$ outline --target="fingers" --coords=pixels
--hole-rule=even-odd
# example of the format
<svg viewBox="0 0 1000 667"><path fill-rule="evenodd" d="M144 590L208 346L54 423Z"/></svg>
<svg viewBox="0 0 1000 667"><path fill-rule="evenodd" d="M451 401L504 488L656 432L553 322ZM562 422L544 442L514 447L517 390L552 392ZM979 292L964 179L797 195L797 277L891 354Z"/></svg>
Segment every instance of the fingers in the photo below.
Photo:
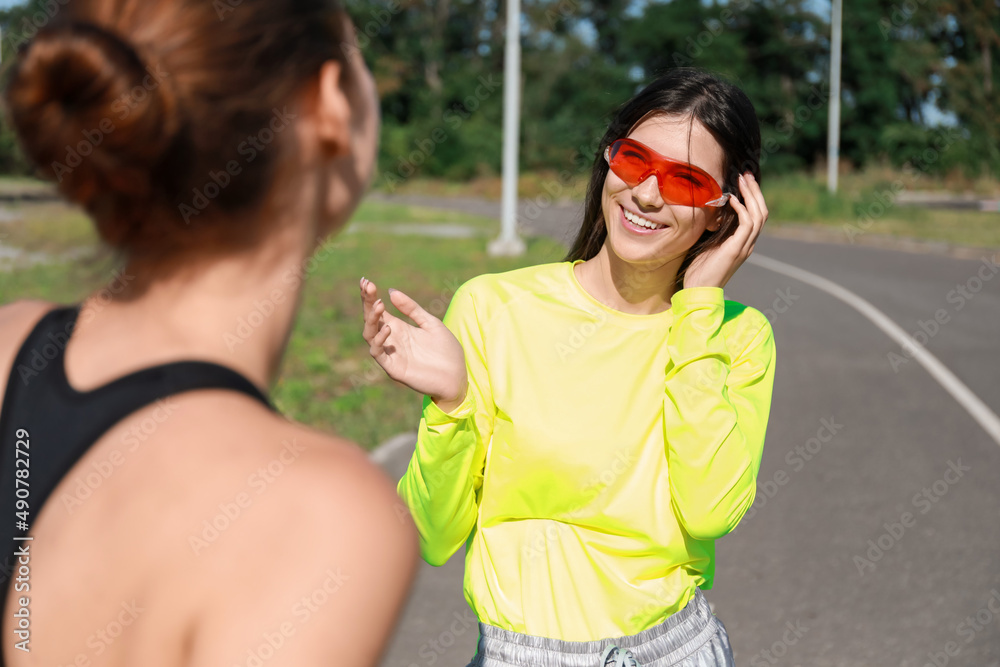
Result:
<svg viewBox="0 0 1000 667"><path fill-rule="evenodd" d="M745 208L751 213L751 221L755 221L761 217L759 204L755 195L754 190L756 184L751 174L748 172L742 176L740 183L741 192L743 196Z"/></svg>
<svg viewBox="0 0 1000 667"><path fill-rule="evenodd" d="M366 278L362 278L360 283L362 300L364 310L363 313L363 317L367 318L368 310L378 298L378 293L376 285Z"/></svg>
<svg viewBox="0 0 1000 667"><path fill-rule="evenodd" d="M438 320L433 316L424 309L415 301L403 292L394 289L390 294L389 298L394 305L405 315L413 320L419 328Z"/></svg>
<svg viewBox="0 0 1000 667"><path fill-rule="evenodd" d="M761 226L767 220L769 213L766 204L766 202L759 184L753 176L752 174L748 174L748 182L751 186L751 190L753 194L761 216L760 218Z"/></svg>
<svg viewBox="0 0 1000 667"><path fill-rule="evenodd" d="M768 211L764 197L760 187L753 174L748 172L744 177L745 184L744 197L748 203L747 208L754 213L754 221L761 227L767 219L768 215Z"/></svg>
<svg viewBox="0 0 1000 667"><path fill-rule="evenodd" d="M373 336L377 333L381 325L381 321L376 317L373 321L371 317L373 308L379 301L377 288L375 284L366 278L362 278L360 283L361 291L364 328L363 335L366 341L370 341Z"/></svg>
<svg viewBox="0 0 1000 667"><path fill-rule="evenodd" d="M385 353L384 345L391 332L391 327L386 323L370 341L370 355L378 361L381 356Z"/></svg>
<svg viewBox="0 0 1000 667"><path fill-rule="evenodd" d="M752 216L745 205L739 201L738 197L731 197L730 202L733 208L737 212L738 218L738 227L729 239L740 248L745 249L752 238L753 232L753 227Z"/></svg>
<svg viewBox="0 0 1000 667"><path fill-rule="evenodd" d="M752 251L756 240L759 235L768 214L761 190L752 173L747 172L741 179L740 188L745 204L736 201L736 209L740 218L740 232L746 226L746 235L743 239L743 250L748 256Z"/></svg>
<svg viewBox="0 0 1000 667"><path fill-rule="evenodd" d="M373 299L370 305L366 306L364 320L363 336L366 341L371 342L372 340L381 329L384 322L385 307L381 299L374 299L374 293L367 298Z"/></svg>

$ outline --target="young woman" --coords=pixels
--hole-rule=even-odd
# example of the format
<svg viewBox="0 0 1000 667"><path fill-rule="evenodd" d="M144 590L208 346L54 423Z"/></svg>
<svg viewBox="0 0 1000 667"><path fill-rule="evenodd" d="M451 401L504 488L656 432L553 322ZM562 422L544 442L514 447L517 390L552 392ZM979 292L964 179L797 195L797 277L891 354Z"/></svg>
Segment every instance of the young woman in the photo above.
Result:
<svg viewBox="0 0 1000 667"><path fill-rule="evenodd" d="M724 287L751 253L768 213L759 185L760 134L753 106L738 88L697 70L677 69L663 75L622 107L598 147L579 236L565 261L472 278L458 289L442 323L400 291L389 291L393 304L416 323L415 327L387 312L370 280L361 281L369 352L391 377L425 394L416 450L398 487L418 527L423 559L440 566L465 543L465 597L479 617L480 639L472 666L493 667L534 664L562 667L598 667L605 664L702 667L733 664L728 634L701 592L714 584L714 541L733 530L754 500L776 366L772 329L761 311L724 298Z"/></svg>
<svg viewBox="0 0 1000 667"><path fill-rule="evenodd" d="M101 237L121 253L126 265L79 305L23 300L0 307L0 490L3 600L2 655L5 665L291 666L377 663L419 563L418 537L392 484L356 444L291 422L274 409L266 394L277 376L300 301L305 265L324 238L339 231L370 181L376 152L378 109L372 77L356 53L352 23L333 0L73 0L19 52L5 91L6 110L27 155L91 216Z"/></svg>

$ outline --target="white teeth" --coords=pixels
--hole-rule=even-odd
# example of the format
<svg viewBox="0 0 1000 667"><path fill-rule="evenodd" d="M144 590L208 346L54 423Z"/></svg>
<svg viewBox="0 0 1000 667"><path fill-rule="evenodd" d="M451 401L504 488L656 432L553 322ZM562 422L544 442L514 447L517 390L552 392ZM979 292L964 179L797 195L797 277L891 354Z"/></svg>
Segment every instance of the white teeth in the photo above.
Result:
<svg viewBox="0 0 1000 667"><path fill-rule="evenodd" d="M625 217L631 222L636 225L650 229L660 229L666 225L657 225L641 217L634 214L628 210L623 208Z"/></svg>

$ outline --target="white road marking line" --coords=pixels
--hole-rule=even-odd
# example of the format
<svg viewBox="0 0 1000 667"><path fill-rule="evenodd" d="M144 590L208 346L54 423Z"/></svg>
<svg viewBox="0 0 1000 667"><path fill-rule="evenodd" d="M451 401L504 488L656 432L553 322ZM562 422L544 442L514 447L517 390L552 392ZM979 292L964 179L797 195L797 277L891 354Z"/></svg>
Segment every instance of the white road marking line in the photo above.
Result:
<svg viewBox="0 0 1000 667"><path fill-rule="evenodd" d="M869 302L847 289L825 278L795 266L756 253L749 256L747 262L802 281L830 294L851 306L871 321L904 349L910 349L915 360L922 365L939 384L953 396L985 430L990 437L1000 445L1000 418L939 360L924 347L913 339L898 325Z"/></svg>

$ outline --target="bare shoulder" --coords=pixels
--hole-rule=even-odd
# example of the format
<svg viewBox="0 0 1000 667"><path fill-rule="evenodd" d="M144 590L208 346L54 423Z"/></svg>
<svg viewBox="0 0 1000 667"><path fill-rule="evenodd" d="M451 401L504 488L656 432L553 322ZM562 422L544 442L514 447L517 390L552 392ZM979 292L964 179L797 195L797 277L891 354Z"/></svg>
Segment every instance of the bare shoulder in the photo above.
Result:
<svg viewBox="0 0 1000 667"><path fill-rule="evenodd" d="M308 464L297 468L294 473L294 491L285 501L300 504L307 498L314 517L317 521L333 521L340 526L357 528L365 532L369 538L402 547L412 538L416 545L416 533L404 503L396 491L396 485L359 445L347 439L319 432L296 423L292 431ZM327 517L331 506L343 510ZM285 488L291 492L293 485L289 484Z"/></svg>
<svg viewBox="0 0 1000 667"><path fill-rule="evenodd" d="M13 333L19 329L28 329L41 318L44 313L58 306L58 304L42 300L22 299L8 304L0 305L0 341L8 342L7 335Z"/></svg>
<svg viewBox="0 0 1000 667"><path fill-rule="evenodd" d="M203 572L212 573L211 597L203 598L192 665L226 664L245 658L247 647L258 645L261 636L296 638L270 659L271 666L333 663L346 645L351 646L352 661L374 665L378 660L408 596L419 559L418 535L391 479L353 442L286 422L280 445L268 444L259 453L258 473L267 490L252 497L252 505L243 510L247 520L212 554L210 562L201 562Z"/></svg>

